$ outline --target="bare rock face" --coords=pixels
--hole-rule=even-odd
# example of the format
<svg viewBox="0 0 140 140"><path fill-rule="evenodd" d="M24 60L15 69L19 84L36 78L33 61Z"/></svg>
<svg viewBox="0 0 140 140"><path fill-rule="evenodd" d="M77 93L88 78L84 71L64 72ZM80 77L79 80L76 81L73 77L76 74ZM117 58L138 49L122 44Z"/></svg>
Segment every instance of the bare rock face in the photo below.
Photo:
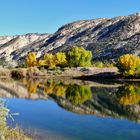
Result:
<svg viewBox="0 0 140 140"><path fill-rule="evenodd" d="M13 39L15 36L0 36L0 46L1 46L7 42Z"/></svg>
<svg viewBox="0 0 140 140"><path fill-rule="evenodd" d="M0 59L4 59L9 62L11 62L16 65L17 61L23 57L25 57L26 56L28 52L33 51L39 52L37 51L39 50L41 45L45 43L45 42L48 38L51 35L47 34L26 34L24 35L20 35L9 37L11 36L1 37L0 38Z"/></svg>
<svg viewBox="0 0 140 140"><path fill-rule="evenodd" d="M4 58L8 61L17 63L21 59L25 57L29 51L36 51L38 57L44 52L49 52L68 51L72 46L76 45L80 45L87 49L92 51L93 55L93 60L99 60L110 61L115 59L124 54L129 53L140 55L140 12L132 15L127 16L123 16L112 18L100 18L92 20L82 20L67 24L58 29L58 31L51 35L49 34L30 34L15 36L0 36L0 59Z"/></svg>

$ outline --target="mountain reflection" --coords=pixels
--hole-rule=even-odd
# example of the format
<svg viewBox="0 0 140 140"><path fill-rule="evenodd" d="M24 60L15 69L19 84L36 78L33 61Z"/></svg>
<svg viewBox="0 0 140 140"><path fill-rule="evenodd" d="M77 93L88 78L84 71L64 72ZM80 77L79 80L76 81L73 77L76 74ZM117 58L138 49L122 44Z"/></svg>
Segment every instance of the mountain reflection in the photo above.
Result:
<svg viewBox="0 0 140 140"><path fill-rule="evenodd" d="M0 96L3 97L14 98L12 97L20 98L35 99L52 100L58 104L58 105L66 110L76 113L81 114L92 114L94 115L103 117L110 116L114 118L118 118L122 119L123 118L135 121L136 122L140 122L140 84L136 83L126 83L119 85L112 87L114 86L106 85L105 87L99 86L98 87L94 86L95 83L92 84L92 86L87 84L77 82L77 81L71 82L73 81L57 80L34 80L30 79L30 80L23 79L22 81L0 81Z"/></svg>

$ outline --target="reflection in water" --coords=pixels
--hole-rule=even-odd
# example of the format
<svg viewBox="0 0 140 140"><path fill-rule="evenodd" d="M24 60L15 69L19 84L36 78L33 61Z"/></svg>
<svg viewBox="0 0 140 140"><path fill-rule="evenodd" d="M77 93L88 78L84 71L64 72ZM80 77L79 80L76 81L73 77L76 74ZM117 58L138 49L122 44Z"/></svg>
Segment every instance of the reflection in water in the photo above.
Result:
<svg viewBox="0 0 140 140"><path fill-rule="evenodd" d="M80 85L82 86L76 85L69 85L66 91L66 99L68 99L71 103L76 105L81 104L82 104L86 101L91 99L92 97L92 92L90 87L85 85Z"/></svg>
<svg viewBox="0 0 140 140"><path fill-rule="evenodd" d="M64 97L68 100L73 104L78 105L76 104L81 104L88 100L90 100L92 98L92 94L91 87L90 87L86 85L67 84L65 84L59 81L56 82L52 81L48 81L45 83L40 82L31 80L24 82L25 86L26 85L28 92L32 94L37 93L37 89L42 88L44 92L44 94L54 94L56 96L60 97Z"/></svg>
<svg viewBox="0 0 140 140"><path fill-rule="evenodd" d="M56 94L54 95L63 97L65 96L68 85L64 84L60 82L56 82L50 81L52 82L47 82L44 86L44 93L47 94Z"/></svg>
<svg viewBox="0 0 140 140"><path fill-rule="evenodd" d="M125 84L125 85L119 88L117 92L117 96L119 103L125 106L130 105L136 104L139 103L140 99L140 85L132 84Z"/></svg>
<svg viewBox="0 0 140 140"><path fill-rule="evenodd" d="M67 83L60 81L48 80L50 81L40 81L26 80L22 83L26 86L29 93L32 94L40 92L48 96L48 98L52 99L61 107L72 112L78 113L81 114L93 114L97 116L109 116L117 118L127 118L134 121L139 122L140 120L140 103L139 105L140 97L140 88L139 84L123 84L122 86L113 88L107 87L109 88L99 87L91 87L87 85L81 85L69 83Z"/></svg>
<svg viewBox="0 0 140 140"><path fill-rule="evenodd" d="M39 127L42 129L54 131L63 134L67 134L67 136L71 136L75 135L75 137L81 139L85 136L85 139L99 139L104 140L113 139L113 136L116 136L116 140L123 139L119 134L126 137L127 140L129 140L129 138L133 139L134 137L139 138L138 134L140 130L140 125L126 120L126 119L137 122L140 122L140 103L139 105L140 97L140 88L139 84L125 84L119 87L99 87L86 85L77 83L77 84L70 82L62 82L61 80L57 81L51 80L47 81L39 80L21 80L23 81L18 81L13 84L4 82L0 82L1 95L4 95L4 89L7 93L11 93L12 96L8 95L10 97L16 97L20 98L37 99L45 99L43 100L28 100L12 99L8 99L10 103L9 108L14 112L20 113L20 115L16 117L17 122L25 126L26 127L28 125L39 129ZM133 135L134 129L136 136ZM27 94L25 97L22 93ZM83 115L87 113L89 115ZM125 133L124 130L128 130ZM112 118L117 118L116 120ZM109 118L106 116L110 116ZM107 124L105 123L107 120ZM101 117L94 117L99 116Z"/></svg>
<svg viewBox="0 0 140 140"><path fill-rule="evenodd" d="M30 80L28 81L26 87L27 85L27 89L29 93L33 93L32 94L37 92L37 88L39 83L36 81Z"/></svg>

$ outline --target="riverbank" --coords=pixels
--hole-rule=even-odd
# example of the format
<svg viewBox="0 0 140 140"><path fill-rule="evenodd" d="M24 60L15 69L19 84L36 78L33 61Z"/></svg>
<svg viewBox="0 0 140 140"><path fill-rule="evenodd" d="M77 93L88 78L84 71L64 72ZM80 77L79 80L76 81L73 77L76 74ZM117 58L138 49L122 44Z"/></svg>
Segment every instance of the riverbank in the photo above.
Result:
<svg viewBox="0 0 140 140"><path fill-rule="evenodd" d="M57 79L61 80L61 79L65 80L74 79L85 81L90 81L100 83L105 82L105 84L107 84L111 82L118 82L116 83L125 82L139 82L140 80L140 78L138 77L126 77L120 74L119 73L117 67L106 67L102 68L94 67L86 67L68 68L69 67L64 68L46 69L42 68L38 69L37 67L31 67L27 68L14 68L12 69L0 68L0 78L4 78L8 79L10 78L17 79L21 79L25 78L30 79Z"/></svg>
<svg viewBox="0 0 140 140"><path fill-rule="evenodd" d="M9 77L16 78L27 78L25 77L32 78L40 78L57 77L72 77L70 78L78 77L91 76L101 74L108 75L108 76L112 75L112 76L117 74L118 73L118 69L116 67L106 68L89 67L85 67L69 68L64 68L48 69L39 69L36 67L32 67L28 68L18 68L10 69L0 68L0 78L11 78Z"/></svg>
<svg viewBox="0 0 140 140"><path fill-rule="evenodd" d="M3 98L0 97L0 140L33 140L28 136L18 127L14 128L10 128L7 122L7 117L9 117L9 110L5 105L5 100L4 102Z"/></svg>

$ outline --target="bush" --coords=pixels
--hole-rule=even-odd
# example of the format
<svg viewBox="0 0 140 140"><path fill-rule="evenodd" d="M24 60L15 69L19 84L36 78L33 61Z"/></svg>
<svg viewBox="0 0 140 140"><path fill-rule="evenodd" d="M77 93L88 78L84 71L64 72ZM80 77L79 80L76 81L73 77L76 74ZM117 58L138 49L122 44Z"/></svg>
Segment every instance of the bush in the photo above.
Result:
<svg viewBox="0 0 140 140"><path fill-rule="evenodd" d="M11 77L13 78L20 79L26 77L27 72L26 69L21 69L23 68L19 69L16 69L11 71Z"/></svg>
<svg viewBox="0 0 140 140"><path fill-rule="evenodd" d="M94 67L103 68L104 67L104 63L99 61L94 63L93 64Z"/></svg>
<svg viewBox="0 0 140 140"><path fill-rule="evenodd" d="M116 65L121 73L122 73L126 76L135 75L135 70L138 69L136 68L140 66L140 58L137 56L131 54L127 54L122 56L117 60L117 61Z"/></svg>
<svg viewBox="0 0 140 140"><path fill-rule="evenodd" d="M91 66L92 55L91 51L88 51L81 47L77 47L75 46L68 52L67 57L68 64L72 67L76 67L81 66L83 67L84 66Z"/></svg>
<svg viewBox="0 0 140 140"><path fill-rule="evenodd" d="M27 62L24 60L20 61L18 61L18 66L15 67L17 68L27 68L28 66Z"/></svg>

